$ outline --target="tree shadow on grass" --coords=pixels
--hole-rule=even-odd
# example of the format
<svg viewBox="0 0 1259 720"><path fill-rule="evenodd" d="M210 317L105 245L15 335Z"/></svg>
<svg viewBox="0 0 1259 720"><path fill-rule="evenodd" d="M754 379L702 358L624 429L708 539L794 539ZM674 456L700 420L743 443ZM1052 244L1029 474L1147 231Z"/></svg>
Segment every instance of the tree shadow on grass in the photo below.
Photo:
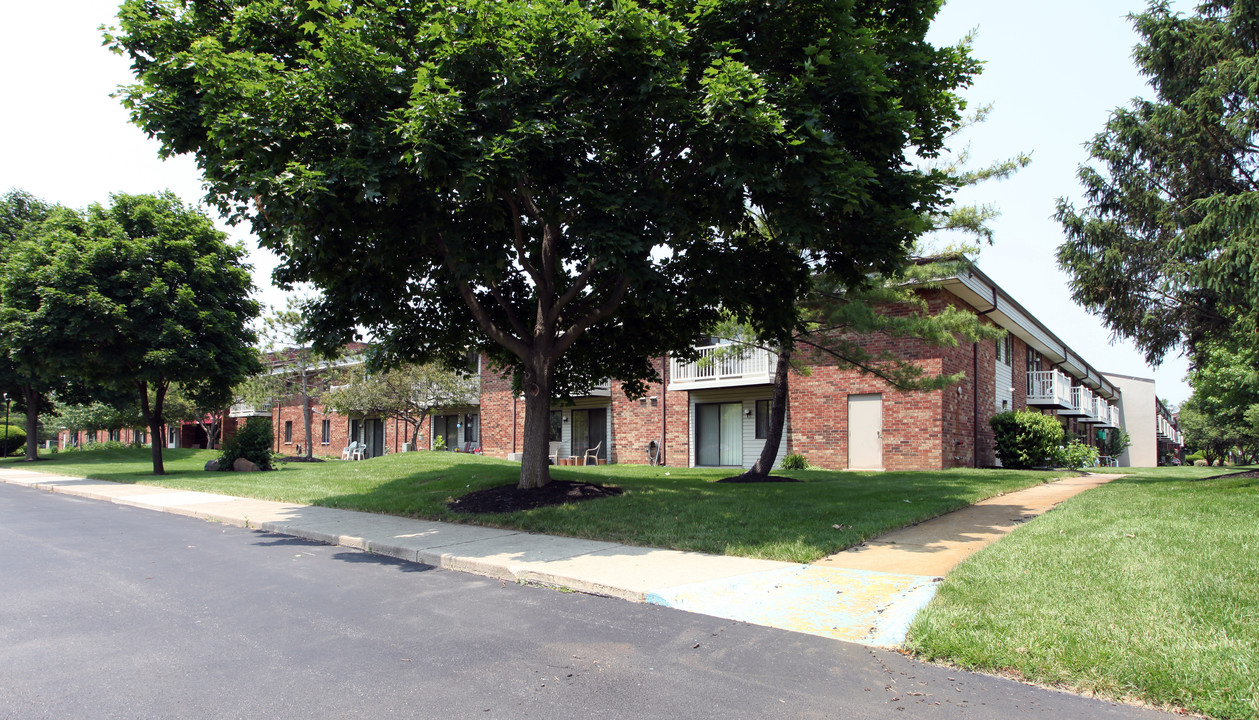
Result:
<svg viewBox="0 0 1259 720"><path fill-rule="evenodd" d="M380 483L362 492L330 495L315 501L320 505L644 546L804 561L832 554L877 536L967 506L983 498L1027 486L1057 475L986 471L973 472L867 473L809 472L802 483L719 484L683 469L668 477L645 477L637 467L618 475L614 466L553 472L553 479L598 482L623 487L624 494L576 503L497 514L473 515L451 513L445 502L487 488L515 484L517 467L461 465L412 473Z"/></svg>

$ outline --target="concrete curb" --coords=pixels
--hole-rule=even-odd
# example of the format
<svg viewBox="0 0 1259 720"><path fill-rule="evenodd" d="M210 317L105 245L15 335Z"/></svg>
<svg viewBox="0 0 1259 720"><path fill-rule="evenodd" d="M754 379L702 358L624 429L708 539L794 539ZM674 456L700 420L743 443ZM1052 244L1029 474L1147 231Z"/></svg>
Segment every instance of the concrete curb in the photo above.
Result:
<svg viewBox="0 0 1259 720"><path fill-rule="evenodd" d="M1099 476L1049 490L1034 485L1012 505L1015 492L887 535L811 565L641 547L483 527L166 488L43 474L33 470L0 468L0 482L305 539L459 572L645 603L879 647L898 647L915 615L931 600L944 574L968 554L1003 535L1023 520L1021 513L1039 514L1069 496L1118 476ZM976 517L999 527L977 543L970 526ZM994 511L1009 525L992 522Z"/></svg>

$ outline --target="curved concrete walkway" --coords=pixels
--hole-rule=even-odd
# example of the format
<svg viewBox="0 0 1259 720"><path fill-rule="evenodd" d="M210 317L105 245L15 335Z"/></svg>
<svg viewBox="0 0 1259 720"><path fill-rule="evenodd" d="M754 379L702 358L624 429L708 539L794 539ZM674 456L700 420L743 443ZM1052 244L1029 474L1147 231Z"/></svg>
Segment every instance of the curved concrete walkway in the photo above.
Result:
<svg viewBox="0 0 1259 720"><path fill-rule="evenodd" d="M970 507L874 539L861 546L808 565L640 547L279 502L46 474L9 466L0 469L0 482L295 536L463 572L614 597L875 646L900 645L913 615L930 600L943 576L965 557L1071 496L1121 476L1099 475L1070 478L995 497Z"/></svg>

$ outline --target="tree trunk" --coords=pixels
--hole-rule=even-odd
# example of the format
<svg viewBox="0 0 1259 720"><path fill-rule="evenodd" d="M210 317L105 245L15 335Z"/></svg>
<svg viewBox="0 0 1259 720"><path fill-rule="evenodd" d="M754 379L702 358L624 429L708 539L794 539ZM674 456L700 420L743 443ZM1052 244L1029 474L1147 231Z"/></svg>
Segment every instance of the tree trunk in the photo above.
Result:
<svg viewBox="0 0 1259 720"><path fill-rule="evenodd" d="M548 358L543 358L539 352L531 359L537 367L525 370L524 377L525 418L521 472L518 488L523 490L543 487L551 482L549 469L550 413L553 372Z"/></svg>
<svg viewBox="0 0 1259 720"><path fill-rule="evenodd" d="M756 462L753 466L738 477L749 480L765 479L769 476L779 449L785 424L785 413L788 396L790 363L793 350L793 343L789 338L780 349L774 377L773 392L765 443Z"/></svg>
<svg viewBox="0 0 1259 720"><path fill-rule="evenodd" d="M301 375L301 384L302 406L304 426L305 448L305 458L309 460L313 458L312 437L312 429L313 411L308 393L309 387L307 373L303 372Z"/></svg>
<svg viewBox="0 0 1259 720"><path fill-rule="evenodd" d="M160 383L155 386L153 405L150 405L147 389L147 383L139 381L138 386L140 391L141 409L142 415L148 426L153 437L152 450L153 475L165 475L164 469L162 451L165 439L162 416L166 386Z"/></svg>
<svg viewBox="0 0 1259 720"><path fill-rule="evenodd" d="M24 401L26 406L26 416L25 420L26 436L25 461L38 461L38 429L39 395L31 385L24 385L22 389ZM9 448L6 447L6 455Z"/></svg>

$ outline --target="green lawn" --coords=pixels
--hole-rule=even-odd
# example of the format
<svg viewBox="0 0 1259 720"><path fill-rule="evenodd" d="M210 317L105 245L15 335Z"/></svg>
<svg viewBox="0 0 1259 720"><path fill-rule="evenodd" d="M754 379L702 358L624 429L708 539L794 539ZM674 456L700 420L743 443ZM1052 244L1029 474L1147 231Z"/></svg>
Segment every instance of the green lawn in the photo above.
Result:
<svg viewBox="0 0 1259 720"><path fill-rule="evenodd" d="M949 575L935 599L912 625L908 647L923 657L951 662L966 668L1007 672L1039 682L1181 707L1222 718L1259 718L1259 479L1200 479L1235 468L1161 468L1144 470L1072 499L969 559Z"/></svg>
<svg viewBox="0 0 1259 720"><path fill-rule="evenodd" d="M365 461L281 464L281 471L265 473L207 473L200 469L215 452L176 450L165 453L167 476L152 477L148 450L128 449L54 454L33 469L111 480L450 521L465 522L649 546L807 563L895 528L915 523L995 495L1060 477L1063 473L995 470L898 473L790 472L800 483L714 484L730 470L665 468L634 465L554 468L553 478L618 485L626 490L622 496L510 514L471 517L448 512L445 502L473 490L514 483L520 468L516 463L473 455L425 452L390 455Z"/></svg>

